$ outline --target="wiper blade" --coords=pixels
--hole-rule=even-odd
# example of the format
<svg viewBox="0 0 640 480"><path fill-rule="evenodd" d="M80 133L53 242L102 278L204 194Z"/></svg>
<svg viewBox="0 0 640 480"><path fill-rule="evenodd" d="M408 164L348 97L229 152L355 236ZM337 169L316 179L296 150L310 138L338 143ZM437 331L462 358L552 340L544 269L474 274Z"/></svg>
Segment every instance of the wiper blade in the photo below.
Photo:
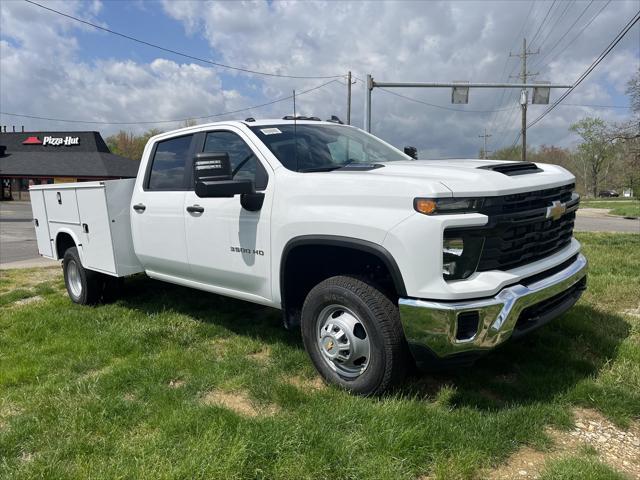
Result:
<svg viewBox="0 0 640 480"><path fill-rule="evenodd" d="M333 165L333 166L318 167L308 168L298 170L298 172L306 173L311 172L326 172L336 170L344 167L342 166L337 166Z"/></svg>
<svg viewBox="0 0 640 480"><path fill-rule="evenodd" d="M316 167L297 170L302 173L311 172L327 172L337 170L367 171L377 169L385 166L381 164L350 162L344 165L336 166L336 165L320 167Z"/></svg>

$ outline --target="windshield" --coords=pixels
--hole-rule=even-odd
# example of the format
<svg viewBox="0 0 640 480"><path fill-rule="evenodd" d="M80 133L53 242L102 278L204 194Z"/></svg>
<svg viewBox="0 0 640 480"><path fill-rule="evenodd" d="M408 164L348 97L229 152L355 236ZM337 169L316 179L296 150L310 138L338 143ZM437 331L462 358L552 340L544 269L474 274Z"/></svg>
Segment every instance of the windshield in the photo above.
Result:
<svg viewBox="0 0 640 480"><path fill-rule="evenodd" d="M304 124L295 126L291 124L281 125L267 126L254 126L250 128L270 150L287 169L295 171L317 171L337 169L348 164L372 164L391 161L410 160L406 156L376 139L355 128L336 125L314 125Z"/></svg>

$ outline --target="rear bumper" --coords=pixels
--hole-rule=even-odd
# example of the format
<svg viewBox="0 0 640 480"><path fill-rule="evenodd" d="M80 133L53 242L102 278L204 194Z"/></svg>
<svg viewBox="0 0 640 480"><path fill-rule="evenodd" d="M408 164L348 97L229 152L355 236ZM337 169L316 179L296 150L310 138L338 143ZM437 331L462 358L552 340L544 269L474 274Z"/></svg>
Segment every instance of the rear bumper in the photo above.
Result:
<svg viewBox="0 0 640 480"><path fill-rule="evenodd" d="M426 353L441 359L460 357L465 358L494 348L510 338L521 336L559 316L574 305L580 297L586 286L587 259L580 253L573 262L559 271L545 278L529 283L524 282L505 288L493 297L455 302L443 302L404 298L399 300L401 319L406 337L417 360Z"/></svg>

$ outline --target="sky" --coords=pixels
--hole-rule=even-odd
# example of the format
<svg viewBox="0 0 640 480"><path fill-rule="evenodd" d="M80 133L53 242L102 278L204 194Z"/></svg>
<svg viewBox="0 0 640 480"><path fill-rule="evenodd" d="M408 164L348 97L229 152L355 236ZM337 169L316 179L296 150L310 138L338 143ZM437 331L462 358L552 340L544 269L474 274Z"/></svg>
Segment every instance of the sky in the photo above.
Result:
<svg viewBox="0 0 640 480"><path fill-rule="evenodd" d="M184 0L146 1L36 1L56 10L144 41L209 61L272 74L319 78L290 78L253 74L216 66L137 43L81 23L20 0L0 1L0 112L0 125L24 125L26 130L99 130L105 137L122 129L138 133L153 127L166 130L182 127L183 119L197 118L198 123L245 118L279 118L294 111L291 98L260 108L248 108L288 97L296 90L296 113L327 118L334 115L346 120L347 96L346 73L353 72L352 123L362 128L366 74L381 82L517 82L521 59L512 55L520 51L525 37L533 53L527 61L534 80L571 85L640 9L639 0L460 1L440 2L324 1L192 2ZM372 132L399 148L409 144L418 147L421 158L477 157L486 128L489 151L514 144L520 127L519 91L511 89L471 89L468 105L451 105L451 89L374 89L372 96ZM630 118L626 84L640 66L640 24L636 24L619 44L568 98L528 132L529 145L575 146L579 139L569 131L569 125L586 116L596 116L615 123ZM104 123L72 123L12 116L7 113ZM528 120L533 120L545 110L544 105L529 105ZM563 91L553 90L551 102ZM128 125L121 122L160 122Z"/></svg>

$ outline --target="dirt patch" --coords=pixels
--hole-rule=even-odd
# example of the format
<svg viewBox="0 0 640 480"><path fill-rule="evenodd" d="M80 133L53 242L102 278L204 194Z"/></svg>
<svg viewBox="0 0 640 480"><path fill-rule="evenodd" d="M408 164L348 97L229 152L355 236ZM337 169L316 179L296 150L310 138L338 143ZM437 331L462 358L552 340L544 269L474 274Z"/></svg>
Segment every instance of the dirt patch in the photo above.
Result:
<svg viewBox="0 0 640 480"><path fill-rule="evenodd" d="M182 388L186 383L184 380L178 379L173 379L169 382L168 386L169 388L176 389Z"/></svg>
<svg viewBox="0 0 640 480"><path fill-rule="evenodd" d="M248 357L253 360L259 363L264 364L268 363L268 362L270 358L271 352L269 347L265 347L260 350L256 352L249 354Z"/></svg>
<svg viewBox="0 0 640 480"><path fill-rule="evenodd" d="M58 265L53 267L49 267L31 270L26 273L21 273L19 277L15 279L16 287L21 288L31 288L36 286L45 282L57 281L62 279L62 270Z"/></svg>
<svg viewBox="0 0 640 480"><path fill-rule="evenodd" d="M123 399L128 402L132 402L136 400L136 396L132 393L126 393L123 395Z"/></svg>
<svg viewBox="0 0 640 480"><path fill-rule="evenodd" d="M209 343L212 347L215 354L220 357L224 357L228 350L228 346L231 342L231 338L222 337L218 337L220 338L215 338L209 341Z"/></svg>
<svg viewBox="0 0 640 480"><path fill-rule="evenodd" d="M324 390L328 388L326 384L319 375L311 379L304 378L299 376L290 376L286 378L286 382L301 390L306 391L317 391Z"/></svg>
<svg viewBox="0 0 640 480"><path fill-rule="evenodd" d="M20 460L21 462L26 463L33 461L35 458L35 454L28 452L22 452L20 456Z"/></svg>
<svg viewBox="0 0 640 480"><path fill-rule="evenodd" d="M3 430L6 426L10 418L20 415L23 411L22 409L10 403L6 403L0 406L0 430Z"/></svg>
<svg viewBox="0 0 640 480"><path fill-rule="evenodd" d="M638 318L640 318L640 306L636 307L638 308L632 309L628 309L621 312L622 314L632 316Z"/></svg>
<svg viewBox="0 0 640 480"><path fill-rule="evenodd" d="M13 301L13 306L16 307L22 306L37 302L43 300L43 297L37 295L35 296L26 298L18 300L14 302Z"/></svg>
<svg viewBox="0 0 640 480"><path fill-rule="evenodd" d="M245 417L257 417L270 416L278 413L279 409L276 405L272 404L264 405L259 405L252 401L246 391L226 392L219 390L213 390L203 395L201 402L206 405L215 405L223 407L233 411L238 414Z"/></svg>
<svg viewBox="0 0 640 480"><path fill-rule="evenodd" d="M482 472L479 478L488 478L496 480L521 479L537 479L542 471L546 462L558 458L582 452L586 449L592 450L600 461L607 464L616 470L627 474L634 478L640 478L640 422L634 422L628 430L619 429L596 411L585 409L574 409L575 427L570 431L560 431L553 429L547 429L547 434L552 438L554 445L551 451L543 452L527 447L522 448L509 458L506 463L494 469Z"/></svg>

